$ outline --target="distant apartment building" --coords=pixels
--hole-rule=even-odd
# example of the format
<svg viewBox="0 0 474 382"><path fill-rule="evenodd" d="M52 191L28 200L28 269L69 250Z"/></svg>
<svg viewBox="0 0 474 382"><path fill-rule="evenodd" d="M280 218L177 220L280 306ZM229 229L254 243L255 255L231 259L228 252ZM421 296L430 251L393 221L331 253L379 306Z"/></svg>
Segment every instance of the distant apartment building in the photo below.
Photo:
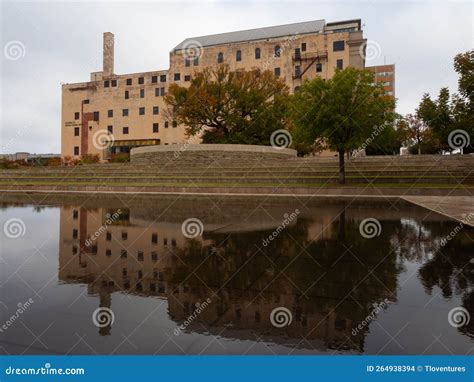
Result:
<svg viewBox="0 0 474 382"><path fill-rule="evenodd" d="M375 81L383 86L385 91L385 94L394 98L395 98L395 64L386 65L370 66L366 68L372 71L375 77Z"/></svg>
<svg viewBox="0 0 474 382"><path fill-rule="evenodd" d="M113 153L129 152L131 148L146 145L186 143L185 127L170 120L163 98L170 84L175 83L184 86L190 82L196 72L208 67L214 67L220 64L228 64L231 70L270 70L285 81L291 92L295 92L305 79L312 79L316 77L331 78L337 68L342 69L349 66L359 68L365 68L364 47L365 41L361 27L361 19L327 23L323 20L305 22L190 38L177 45L170 53L170 69L120 75L114 74L114 36L111 32L104 33L103 50L103 71L91 73L90 81L62 85L61 156L80 156L86 154L99 154L101 159L107 159Z"/></svg>

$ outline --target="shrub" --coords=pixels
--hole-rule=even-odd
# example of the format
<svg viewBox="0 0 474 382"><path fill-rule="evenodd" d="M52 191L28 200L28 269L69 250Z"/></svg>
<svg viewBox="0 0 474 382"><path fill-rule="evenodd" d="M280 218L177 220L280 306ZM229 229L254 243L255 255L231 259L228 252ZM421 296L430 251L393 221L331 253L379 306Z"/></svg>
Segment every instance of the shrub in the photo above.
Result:
<svg viewBox="0 0 474 382"><path fill-rule="evenodd" d="M47 165L48 166L60 166L61 164L61 159L59 158L48 158Z"/></svg>
<svg viewBox="0 0 474 382"><path fill-rule="evenodd" d="M85 164L90 164L99 163L100 159L100 156L97 154L85 154L81 156L81 158L80 163Z"/></svg>
<svg viewBox="0 0 474 382"><path fill-rule="evenodd" d="M113 154L110 160L110 162L115 163L120 163L129 162L130 160L130 154L128 153L116 153L118 154Z"/></svg>

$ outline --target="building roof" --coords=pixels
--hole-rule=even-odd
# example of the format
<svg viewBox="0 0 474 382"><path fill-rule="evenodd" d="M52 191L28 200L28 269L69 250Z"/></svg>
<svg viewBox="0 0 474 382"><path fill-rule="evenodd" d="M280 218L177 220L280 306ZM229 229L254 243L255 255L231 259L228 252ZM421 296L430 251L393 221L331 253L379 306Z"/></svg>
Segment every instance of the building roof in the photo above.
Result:
<svg viewBox="0 0 474 382"><path fill-rule="evenodd" d="M233 43L245 41L258 40L281 37L319 32L324 31L325 21L323 18L322 20L318 20L275 26L252 29L218 34L203 36L188 38L183 41L174 48L174 51L183 49L190 45L195 45L197 43L204 47L209 46Z"/></svg>

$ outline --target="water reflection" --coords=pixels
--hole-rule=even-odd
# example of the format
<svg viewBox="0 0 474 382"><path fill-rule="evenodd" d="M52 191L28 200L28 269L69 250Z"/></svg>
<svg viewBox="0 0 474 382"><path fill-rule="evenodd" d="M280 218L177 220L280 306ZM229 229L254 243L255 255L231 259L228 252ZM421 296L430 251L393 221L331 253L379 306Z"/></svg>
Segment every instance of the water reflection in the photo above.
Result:
<svg viewBox="0 0 474 382"><path fill-rule="evenodd" d="M465 230L443 247L438 244L454 225L436 214L426 221L424 211L402 208L395 210L383 207L372 210L340 202L301 208L302 214L265 246L261 243L280 225L284 215L294 210L285 205L275 206L253 216L250 208L212 210L211 206L169 210L158 206L95 208L60 206L59 280L65 283L87 284L88 295L99 296L99 306L114 309L111 299L113 292L167 299L168 313L177 326L182 325L203 301L210 299L210 304L185 328L185 332L210 334L231 339L265 341L297 348L365 352L370 323L354 333L354 329L372 313L375 306L396 304L401 286L399 277L409 263L422 264L417 273L428 295L433 293L435 287L440 288L444 297L462 295L462 304L469 312L473 312L473 233ZM368 216L374 216L383 223L380 235L372 239L361 237L358 224ZM194 240L183 237L181 223L191 216L201 219L204 224L204 234ZM271 312L277 307L285 307L291 311L292 321L288 327L276 328L270 321ZM474 330L472 322L458 329L461 333L473 337ZM108 326L98 329L100 335L110 335L114 329ZM104 228L104 223L119 210L118 218ZM91 246L85 243L96 237ZM414 326L426 323L413 321Z"/></svg>

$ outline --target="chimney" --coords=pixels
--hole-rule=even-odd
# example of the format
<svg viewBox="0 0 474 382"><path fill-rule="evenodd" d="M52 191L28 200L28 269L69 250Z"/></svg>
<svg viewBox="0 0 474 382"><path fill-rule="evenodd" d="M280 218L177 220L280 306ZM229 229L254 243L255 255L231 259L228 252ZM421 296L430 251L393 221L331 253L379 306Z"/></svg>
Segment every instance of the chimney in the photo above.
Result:
<svg viewBox="0 0 474 382"><path fill-rule="evenodd" d="M103 77L108 77L114 74L114 34L110 32L105 32L103 35Z"/></svg>

